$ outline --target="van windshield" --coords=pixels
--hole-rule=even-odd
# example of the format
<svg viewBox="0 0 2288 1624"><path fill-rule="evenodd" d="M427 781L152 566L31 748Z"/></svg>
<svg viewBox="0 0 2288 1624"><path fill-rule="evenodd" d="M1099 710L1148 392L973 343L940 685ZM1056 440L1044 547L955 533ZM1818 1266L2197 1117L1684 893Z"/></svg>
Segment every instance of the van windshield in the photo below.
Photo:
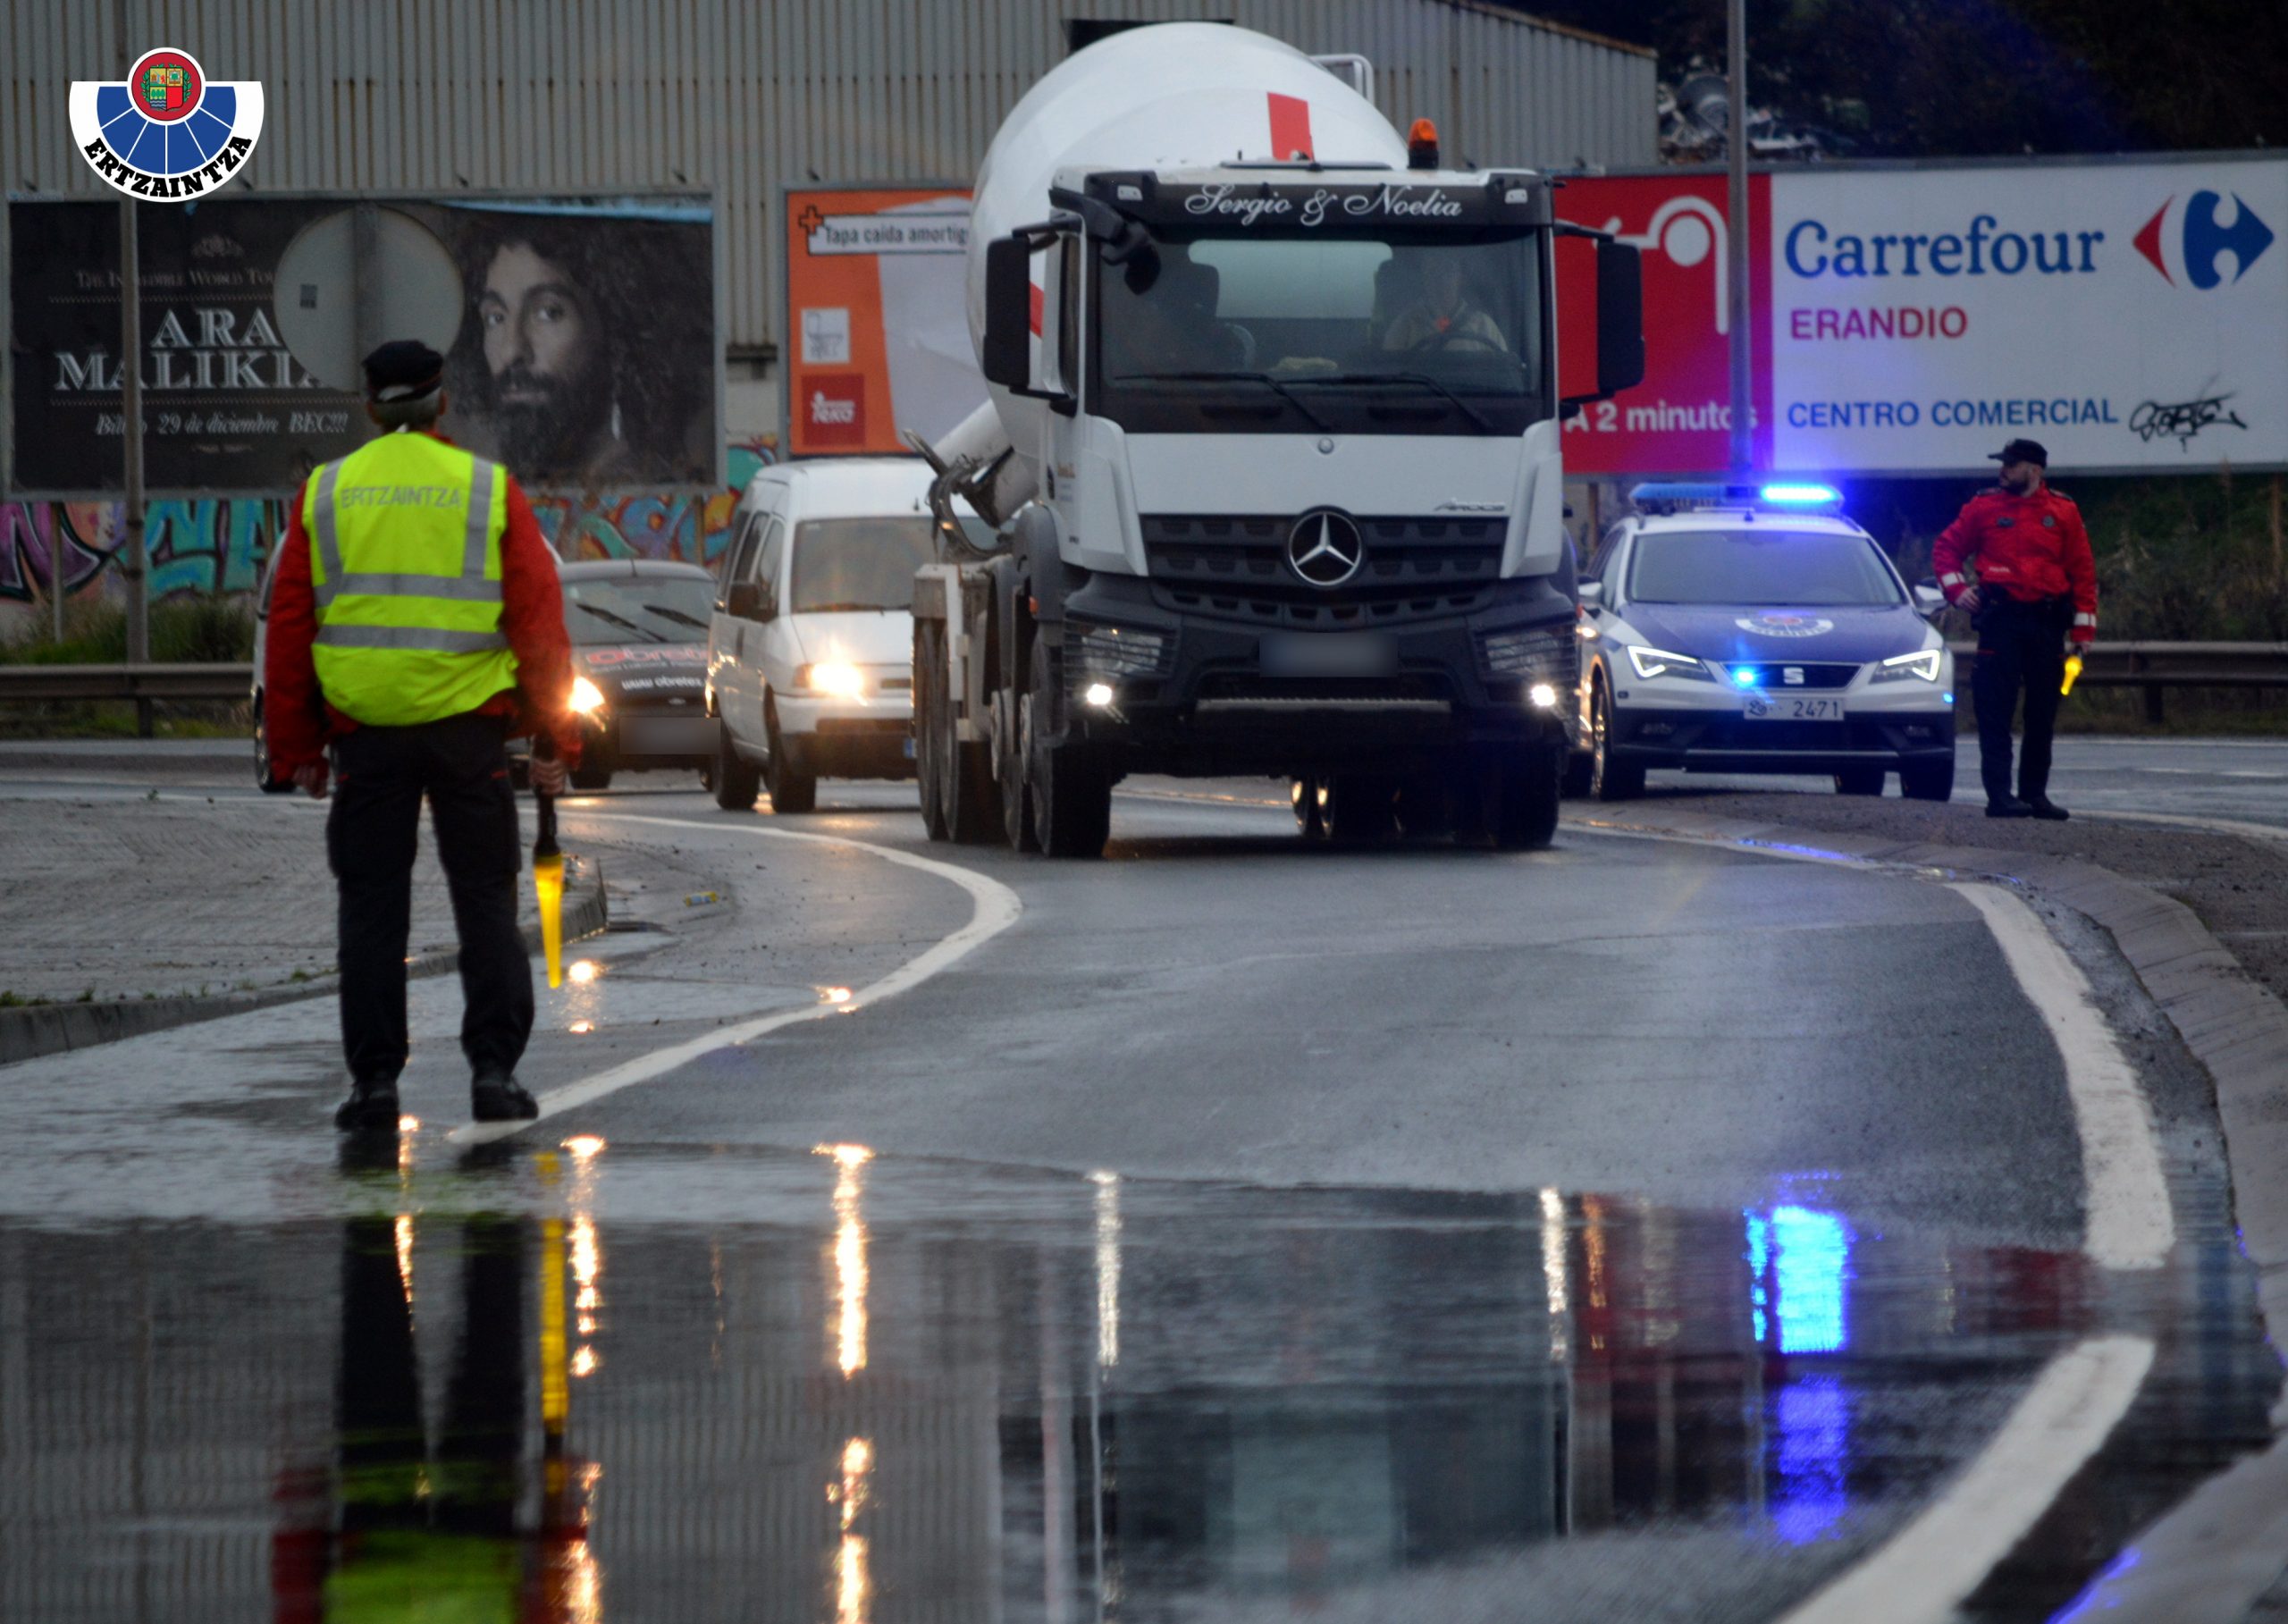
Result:
<svg viewBox="0 0 2288 1624"><path fill-rule="evenodd" d="M827 518L806 521L797 526L792 560L789 610L794 613L911 610L916 568L937 560L935 519L923 515ZM962 523L974 543L991 546L993 532L980 520L964 516Z"/></svg>

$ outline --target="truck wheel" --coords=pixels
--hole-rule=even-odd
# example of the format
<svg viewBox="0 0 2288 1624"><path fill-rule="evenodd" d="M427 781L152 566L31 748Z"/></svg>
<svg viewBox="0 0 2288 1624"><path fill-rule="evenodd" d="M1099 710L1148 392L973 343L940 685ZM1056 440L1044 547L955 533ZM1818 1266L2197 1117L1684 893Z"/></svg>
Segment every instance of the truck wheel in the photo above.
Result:
<svg viewBox="0 0 2288 1624"><path fill-rule="evenodd" d="M1949 759L1943 762L1927 764L1911 764L1903 766L1900 770L1902 794L1907 798L1944 803L1951 799L1955 777L1955 762Z"/></svg>
<svg viewBox="0 0 2288 1624"><path fill-rule="evenodd" d="M1886 774L1883 769L1877 767L1859 766L1846 769L1833 775L1838 794L1854 796L1879 796L1882 794Z"/></svg>
<svg viewBox="0 0 2288 1624"><path fill-rule="evenodd" d="M1397 785L1393 810L1400 831L1409 839L1440 837L1451 833L1455 824L1455 812L1446 773L1413 775L1401 779Z"/></svg>
<svg viewBox="0 0 2288 1624"><path fill-rule="evenodd" d="M1611 753L1611 704L1602 682L1593 690L1591 728L1593 740L1590 795L1600 802L1613 802L1634 798L1643 793L1646 778L1643 766L1614 760Z"/></svg>
<svg viewBox="0 0 2288 1624"><path fill-rule="evenodd" d="M1567 750L1560 782L1560 795L1567 798L1580 798L1587 795L1591 789L1594 758L1589 752Z"/></svg>
<svg viewBox="0 0 2288 1624"><path fill-rule="evenodd" d="M760 775L754 766L736 753L727 724L719 720L718 736L711 774L714 798L719 807L726 811L753 811L761 789Z"/></svg>
<svg viewBox="0 0 2288 1624"><path fill-rule="evenodd" d="M1492 804L1488 821L1496 850L1532 850L1548 846L1559 824L1562 746L1530 745L1516 755L1499 757L1485 769L1492 781L1486 787Z"/></svg>
<svg viewBox="0 0 2288 1624"><path fill-rule="evenodd" d="M1331 782L1327 818L1331 839L1342 844L1358 844L1385 839L1393 832L1397 787L1390 778L1379 775L1346 773L1334 776Z"/></svg>
<svg viewBox="0 0 2288 1624"><path fill-rule="evenodd" d="M774 814L802 814L815 810L816 777L792 770L775 713L767 718L768 758L763 775L764 787L770 791Z"/></svg>
<svg viewBox="0 0 2288 1624"><path fill-rule="evenodd" d="M1291 806L1298 824L1299 831L1307 841L1324 841L1327 837L1325 816L1326 793L1316 778L1306 776L1291 778Z"/></svg>
<svg viewBox="0 0 2288 1624"><path fill-rule="evenodd" d="M943 740L939 730L942 687L942 623L921 618L914 626L913 711L917 787L927 837L935 843L949 839L943 761Z"/></svg>
<svg viewBox="0 0 2288 1624"><path fill-rule="evenodd" d="M1036 639L1030 654L1029 690L1018 728L1024 745L1024 777L1030 795L1034 830L1041 853L1057 858L1100 857L1108 835L1112 777L1084 748L1071 744L1051 746L1041 735L1057 718L1057 671L1047 644Z"/></svg>
<svg viewBox="0 0 2288 1624"><path fill-rule="evenodd" d="M997 729L997 772L1002 833L1013 851L1034 852L1041 849L1026 770L1032 728L1033 694L1029 691L1006 696L1014 709L1008 725Z"/></svg>

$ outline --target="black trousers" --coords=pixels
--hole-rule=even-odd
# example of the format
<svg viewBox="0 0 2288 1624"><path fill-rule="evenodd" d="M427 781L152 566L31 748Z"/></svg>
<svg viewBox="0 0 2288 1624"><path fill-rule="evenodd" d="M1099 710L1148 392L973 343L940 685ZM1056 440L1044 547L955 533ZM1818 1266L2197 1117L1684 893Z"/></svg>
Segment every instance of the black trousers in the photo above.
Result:
<svg viewBox="0 0 2288 1624"><path fill-rule="evenodd" d="M330 863L337 880L341 1012L345 1055L352 1077L365 1081L396 1078L407 1060L406 960L410 928L410 886L422 802L427 799L456 921L465 1011L460 1042L473 1072L512 1073L526 1045L535 1013L529 957L516 921L521 840L500 719L474 713L412 728L359 728L332 747L336 780L326 834Z"/></svg>
<svg viewBox="0 0 2288 1624"><path fill-rule="evenodd" d="M2074 613L2071 598L2058 597L2024 603L1998 593L1975 616L1979 647L1972 682L1980 742L1982 786L1990 803L2012 795L2012 723L2022 686L2024 691L2023 754L2018 765L2017 795L2029 801L2044 796L2052 762L2052 742L2064 670L2065 634Z"/></svg>

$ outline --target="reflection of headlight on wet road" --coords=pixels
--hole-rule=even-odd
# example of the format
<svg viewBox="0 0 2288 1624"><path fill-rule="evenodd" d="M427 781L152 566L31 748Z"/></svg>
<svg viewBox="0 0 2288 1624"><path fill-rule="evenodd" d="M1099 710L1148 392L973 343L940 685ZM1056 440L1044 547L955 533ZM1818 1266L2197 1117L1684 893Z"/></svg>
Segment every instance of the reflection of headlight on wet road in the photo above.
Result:
<svg viewBox="0 0 2288 1624"><path fill-rule="evenodd" d="M569 704L574 711L584 715L592 715L604 706L606 698L599 687L585 676L576 677L572 686Z"/></svg>

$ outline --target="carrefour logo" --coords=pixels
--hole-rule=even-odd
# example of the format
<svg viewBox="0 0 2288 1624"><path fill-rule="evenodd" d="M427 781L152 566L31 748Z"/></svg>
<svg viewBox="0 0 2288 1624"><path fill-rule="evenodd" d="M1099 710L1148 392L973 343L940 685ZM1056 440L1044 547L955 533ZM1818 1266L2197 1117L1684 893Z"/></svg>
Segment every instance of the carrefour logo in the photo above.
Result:
<svg viewBox="0 0 2288 1624"><path fill-rule="evenodd" d="M2230 223L2218 219L2225 198L2216 190L2200 189L2187 197L2181 206L2173 196L2149 219L2132 240L2135 248L2174 286L2181 280L2197 290L2210 290L2226 282L2219 263L2231 256L2231 282L2237 282L2273 243L2275 234L2237 194L2232 195Z"/></svg>

